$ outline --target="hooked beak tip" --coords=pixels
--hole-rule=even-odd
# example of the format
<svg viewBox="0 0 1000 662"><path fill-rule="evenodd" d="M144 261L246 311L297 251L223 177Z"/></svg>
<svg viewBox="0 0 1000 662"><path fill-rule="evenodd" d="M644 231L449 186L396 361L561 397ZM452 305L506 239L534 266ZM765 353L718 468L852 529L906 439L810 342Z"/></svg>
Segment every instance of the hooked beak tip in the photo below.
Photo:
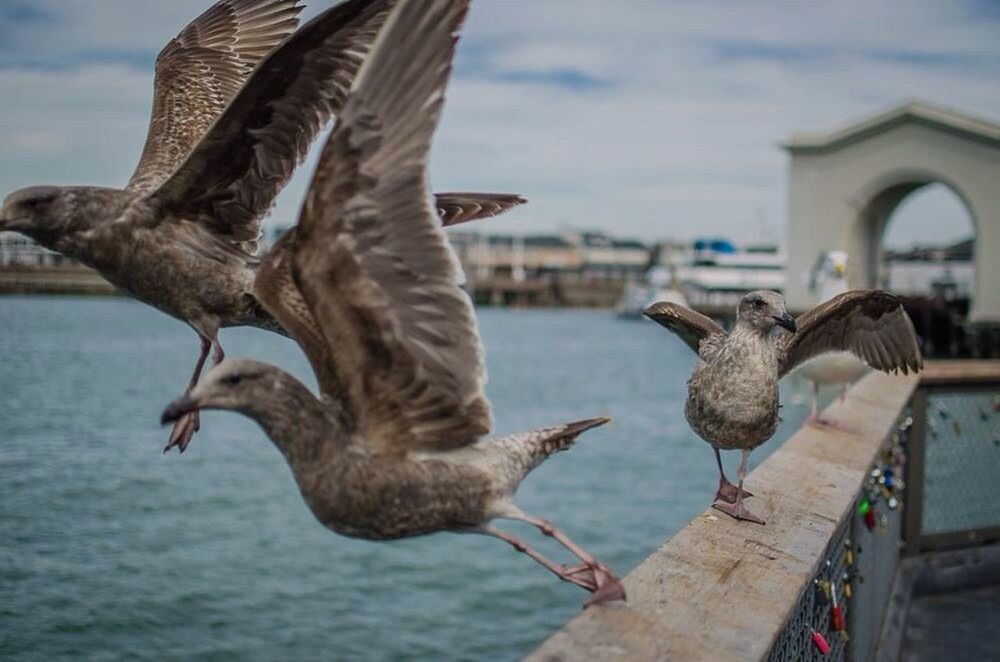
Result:
<svg viewBox="0 0 1000 662"><path fill-rule="evenodd" d="M161 416L161 425L167 425L175 422L186 414L197 409L197 402L187 396L182 396L168 405L163 412Z"/></svg>
<svg viewBox="0 0 1000 662"><path fill-rule="evenodd" d="M778 325L794 334L797 330L795 319L786 313L780 316L772 316L776 323Z"/></svg>

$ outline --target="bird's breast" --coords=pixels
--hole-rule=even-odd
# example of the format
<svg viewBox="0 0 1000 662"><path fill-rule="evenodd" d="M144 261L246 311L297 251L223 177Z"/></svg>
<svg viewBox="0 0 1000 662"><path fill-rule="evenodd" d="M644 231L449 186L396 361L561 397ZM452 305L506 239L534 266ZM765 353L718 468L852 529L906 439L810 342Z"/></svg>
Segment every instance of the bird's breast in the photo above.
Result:
<svg viewBox="0 0 1000 662"><path fill-rule="evenodd" d="M695 432L708 442L721 448L736 448L755 447L772 436L777 425L779 397L776 366L769 356L758 357L747 356L738 361L719 361L699 364L689 382L688 395L685 405L685 415Z"/></svg>

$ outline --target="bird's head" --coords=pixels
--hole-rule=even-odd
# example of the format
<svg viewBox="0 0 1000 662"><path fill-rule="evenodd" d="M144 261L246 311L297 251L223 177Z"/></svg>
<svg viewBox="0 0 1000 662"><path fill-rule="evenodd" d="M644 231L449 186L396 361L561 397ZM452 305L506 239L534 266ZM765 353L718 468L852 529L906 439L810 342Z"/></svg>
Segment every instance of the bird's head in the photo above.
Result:
<svg viewBox="0 0 1000 662"><path fill-rule="evenodd" d="M848 255L845 251L835 250L827 252L824 262L823 268L825 273L837 279L845 278L848 262Z"/></svg>
<svg viewBox="0 0 1000 662"><path fill-rule="evenodd" d="M35 186L17 190L6 197L0 210L0 231L15 231L23 234L50 248L61 233L72 216L72 210L75 205L72 189L52 186Z"/></svg>
<svg viewBox="0 0 1000 662"><path fill-rule="evenodd" d="M280 381L280 371L273 366L249 359L236 359L223 362L208 372L191 391L170 403L164 411L161 420L163 424L173 423L186 414L204 409L231 410L254 416L256 405L271 398Z"/></svg>
<svg viewBox="0 0 1000 662"><path fill-rule="evenodd" d="M737 313L737 322L747 325L763 333L767 333L777 325L793 333L797 330L794 318L790 316L786 310L784 298L776 292L760 290L748 293L740 301Z"/></svg>
<svg viewBox="0 0 1000 662"><path fill-rule="evenodd" d="M169 404L162 414L161 423L166 424L175 422L187 414L202 410L226 410L238 412L250 418L260 425L271 440L288 458L303 457L322 445L324 438L341 430L339 419L331 415L326 405L315 397L306 386L294 377L275 366L250 359L236 359L223 362L208 372L191 391Z"/></svg>

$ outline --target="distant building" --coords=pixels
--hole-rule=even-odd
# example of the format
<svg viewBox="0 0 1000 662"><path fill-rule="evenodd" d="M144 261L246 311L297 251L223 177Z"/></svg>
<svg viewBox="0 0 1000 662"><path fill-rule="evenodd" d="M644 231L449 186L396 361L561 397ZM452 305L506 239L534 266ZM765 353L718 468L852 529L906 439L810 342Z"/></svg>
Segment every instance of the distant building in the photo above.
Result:
<svg viewBox="0 0 1000 662"><path fill-rule="evenodd" d="M45 248L20 233L9 232L0 232L0 266L23 266L46 267L69 266L76 262L58 253Z"/></svg>
<svg viewBox="0 0 1000 662"><path fill-rule="evenodd" d="M574 237L582 256L581 275L584 279L611 280L637 280L642 279L649 265L651 250L640 241L614 238L601 233L587 232Z"/></svg>
<svg viewBox="0 0 1000 662"><path fill-rule="evenodd" d="M450 232L449 237L469 279L482 281L497 278L507 278L517 281L522 281L554 276L567 281L640 279L649 265L650 249L638 241L618 239L594 232L541 235L489 235L467 232Z"/></svg>

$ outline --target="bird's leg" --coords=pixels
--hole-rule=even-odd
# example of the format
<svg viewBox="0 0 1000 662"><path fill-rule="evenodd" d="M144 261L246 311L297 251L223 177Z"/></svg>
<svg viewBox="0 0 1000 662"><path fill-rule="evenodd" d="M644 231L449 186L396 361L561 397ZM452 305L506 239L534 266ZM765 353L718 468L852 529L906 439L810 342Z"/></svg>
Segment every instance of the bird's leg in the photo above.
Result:
<svg viewBox="0 0 1000 662"><path fill-rule="evenodd" d="M214 349L212 358L213 362L213 367L219 365L225 358L225 354L222 348L217 336L211 340L213 345L214 345ZM207 354L207 350L204 350L206 354Z"/></svg>
<svg viewBox="0 0 1000 662"><path fill-rule="evenodd" d="M564 578L586 588L585 584L595 586L587 589L594 593L582 606L586 608L592 605L617 600L626 600L625 590L620 581L608 567L589 554L553 525L544 520L521 513L509 518L520 520L535 526L545 535L554 539L584 563L570 568L563 567Z"/></svg>
<svg viewBox="0 0 1000 662"><path fill-rule="evenodd" d="M184 452L192 437L200 428L200 419L197 411L186 414L176 421L171 431L164 453L176 446L179 447L180 452ZM207 337L199 335L201 342L201 350L192 376L184 394L190 393L197 384L213 342Z"/></svg>
<svg viewBox="0 0 1000 662"><path fill-rule="evenodd" d="M819 397L819 384L814 381L810 383L812 388L811 409L810 414L806 421L807 423L810 422L819 421L818 405Z"/></svg>
<svg viewBox="0 0 1000 662"><path fill-rule="evenodd" d="M485 526L480 529L483 533L500 539L508 543L517 551L527 555L561 579L579 586L591 592L595 592L598 588L597 584L586 577L575 574L564 565L558 564L550 560L515 536L506 533L491 526Z"/></svg>
<svg viewBox="0 0 1000 662"><path fill-rule="evenodd" d="M730 482L725 475L721 459L721 455L719 449L713 446L713 448L720 474L718 487L714 499L734 503L737 497L737 487ZM744 490L744 497L753 497L752 493Z"/></svg>
<svg viewBox="0 0 1000 662"><path fill-rule="evenodd" d="M747 468L748 459L750 454L750 450L743 449L742 452L742 459L738 471L738 475L739 481L738 485L736 502L732 504L724 502L715 502L712 507L728 514L737 519L749 521L765 525L764 521L749 511L743 504L744 494L742 490Z"/></svg>
<svg viewBox="0 0 1000 662"><path fill-rule="evenodd" d="M841 392L839 398L841 403L845 403L847 392L849 387L849 383L845 383L842 387Z"/></svg>
<svg viewBox="0 0 1000 662"><path fill-rule="evenodd" d="M833 427L837 427L836 423L824 418L820 415L818 410L819 396L819 390L820 388L818 382L812 382L812 400L810 416L807 418L806 423L815 423L821 425Z"/></svg>

